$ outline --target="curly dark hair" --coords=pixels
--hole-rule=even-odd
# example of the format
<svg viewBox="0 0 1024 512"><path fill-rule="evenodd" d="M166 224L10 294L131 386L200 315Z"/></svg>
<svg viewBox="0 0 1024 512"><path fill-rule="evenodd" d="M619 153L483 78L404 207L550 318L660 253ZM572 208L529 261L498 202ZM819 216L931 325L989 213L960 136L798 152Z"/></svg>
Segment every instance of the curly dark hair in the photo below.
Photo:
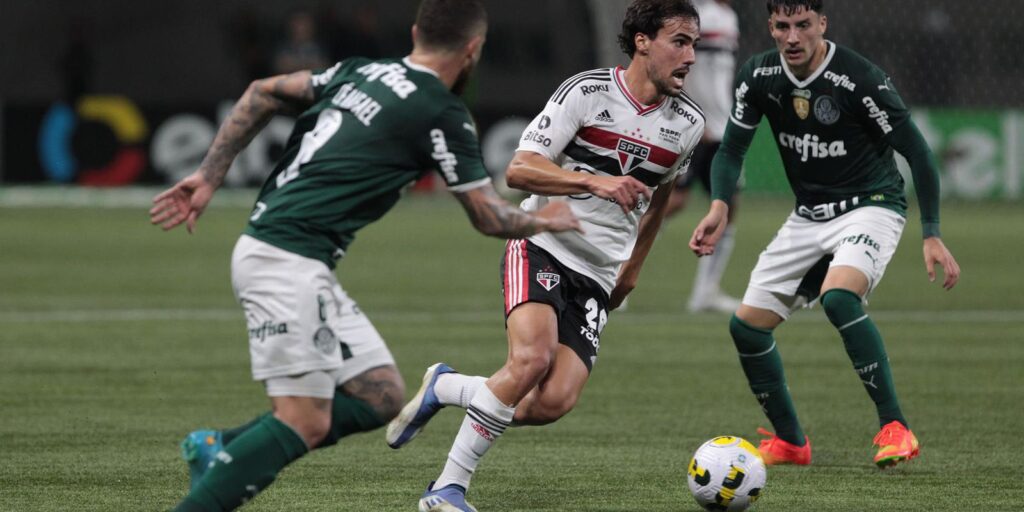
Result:
<svg viewBox="0 0 1024 512"><path fill-rule="evenodd" d="M479 0L423 0L419 7L415 23L417 27L420 42L429 47L446 50L453 50L467 43L481 24L486 25L487 21L487 13Z"/></svg>
<svg viewBox="0 0 1024 512"><path fill-rule="evenodd" d="M823 12L823 0L767 0L766 4L769 15L777 13L781 13L788 16L803 8L809 11L813 11L819 14Z"/></svg>
<svg viewBox="0 0 1024 512"><path fill-rule="evenodd" d="M627 9L622 25L622 30L618 36L619 44L624 53L632 58L636 51L635 37L637 33L642 33L654 39L666 20L677 17L687 18L696 20L699 26L699 15L690 0L634 0Z"/></svg>

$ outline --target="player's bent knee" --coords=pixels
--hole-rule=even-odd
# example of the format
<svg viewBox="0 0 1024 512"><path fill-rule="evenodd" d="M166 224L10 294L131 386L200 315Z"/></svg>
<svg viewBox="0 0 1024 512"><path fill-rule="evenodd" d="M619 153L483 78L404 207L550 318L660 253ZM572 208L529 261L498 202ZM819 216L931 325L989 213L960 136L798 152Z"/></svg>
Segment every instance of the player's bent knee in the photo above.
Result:
<svg viewBox="0 0 1024 512"><path fill-rule="evenodd" d="M386 365L367 370L347 381L341 386L340 391L349 397L364 402L370 406L381 422L385 423L396 416L401 410L405 395L405 384L395 365ZM335 401L337 406L338 399L336 397Z"/></svg>
<svg viewBox="0 0 1024 512"><path fill-rule="evenodd" d="M536 381L543 377L550 368L552 361L552 355L549 351L536 349L514 350L509 358L507 365L509 369L518 380L525 381Z"/></svg>
<svg viewBox="0 0 1024 512"><path fill-rule="evenodd" d="M821 304L829 320L837 327L841 327L849 321L851 315L859 316L863 314L862 298L856 293L850 290L839 288L833 288L824 292L821 298Z"/></svg>
<svg viewBox="0 0 1024 512"><path fill-rule="evenodd" d="M308 447L314 447L320 445L330 430L331 417L328 411L317 408L313 408L304 410L299 408L279 408L274 414L276 418L294 430L304 441Z"/></svg>

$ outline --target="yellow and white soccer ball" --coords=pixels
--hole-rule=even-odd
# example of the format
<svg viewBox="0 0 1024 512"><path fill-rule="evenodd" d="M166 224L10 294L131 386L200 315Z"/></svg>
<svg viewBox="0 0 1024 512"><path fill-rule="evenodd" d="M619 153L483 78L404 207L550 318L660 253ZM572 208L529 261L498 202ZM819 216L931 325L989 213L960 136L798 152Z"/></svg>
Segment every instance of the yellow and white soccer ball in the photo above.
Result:
<svg viewBox="0 0 1024 512"><path fill-rule="evenodd" d="M757 449L750 443L742 438L731 436L720 436L707 441L697 449L688 467L688 486L696 501L707 510L716 511L744 511L759 498L766 481L766 467Z"/></svg>

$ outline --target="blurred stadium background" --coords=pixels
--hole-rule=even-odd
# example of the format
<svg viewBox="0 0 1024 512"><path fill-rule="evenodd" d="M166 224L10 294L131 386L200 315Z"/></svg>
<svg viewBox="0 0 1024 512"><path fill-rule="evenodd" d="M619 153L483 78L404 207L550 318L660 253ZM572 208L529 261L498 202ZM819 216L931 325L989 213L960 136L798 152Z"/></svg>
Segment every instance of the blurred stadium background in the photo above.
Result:
<svg viewBox="0 0 1024 512"><path fill-rule="evenodd" d="M329 62L351 55L406 55L416 2L184 0L151 3L122 0L1 0L0 5L0 389L0 510L156 510L170 507L184 492L186 475L174 444L192 427L237 425L265 408L265 396L250 379L241 314L232 301L227 269L231 249L258 186L289 133L290 120L276 119L239 159L196 235L164 234L147 224L145 208L155 191L195 169L231 103L251 79L272 73L280 57L297 14L307 13L316 33L314 50L300 55ZM888 343L902 399L924 445L922 460L882 475L869 464L873 413L821 311L804 312L778 332L799 412L816 444L814 469L773 468L760 510L1016 510L1024 500L1016 444L1024 417L1024 277L1018 258L1024 251L1021 161L1024 151L1024 3L1014 0L829 0L829 38L861 52L890 73L939 159L943 183L944 238L965 269L961 285L950 294L927 282L920 260L917 213L913 206L904 242L871 306ZM612 315L598 367L576 412L552 427L512 430L483 467L471 497L482 510L696 510L685 490L685 463L703 439L726 433L749 436L763 420L746 387L725 328L727 317L683 314L694 263L684 244L706 204L698 202L664 229L627 312ZM505 357L496 270L502 242L474 235L456 203L427 179L382 222L365 230L339 269L341 280L386 337L411 387L424 367L442 358L468 372L491 372ZM625 62L613 40L627 0L486 1L491 20L488 45L466 101L479 120L485 158L492 173L501 174L524 126L563 79L583 69ZM299 462L251 510L407 510L442 462L460 415L447 413L410 449L391 453L374 432ZM746 188L736 251L723 287L739 295L759 253L792 205L771 137L762 129L746 163ZM770 47L762 0L734 0L742 34L738 60Z"/></svg>

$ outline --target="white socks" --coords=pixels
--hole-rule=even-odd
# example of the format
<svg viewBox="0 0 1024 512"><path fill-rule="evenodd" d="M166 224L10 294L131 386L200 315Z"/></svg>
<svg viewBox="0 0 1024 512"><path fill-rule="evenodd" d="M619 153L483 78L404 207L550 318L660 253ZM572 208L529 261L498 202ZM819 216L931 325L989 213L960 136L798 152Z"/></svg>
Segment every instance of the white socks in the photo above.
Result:
<svg viewBox="0 0 1024 512"><path fill-rule="evenodd" d="M469 376L458 373L447 373L439 376L436 381L434 387L434 392L443 405L453 405L464 409L468 408L471 400L476 393L483 385L486 381L486 377L476 376Z"/></svg>
<svg viewBox="0 0 1024 512"><path fill-rule="evenodd" d="M701 304L708 296L719 293L721 280L735 244L735 226L730 224L725 229L712 255L699 258L694 282L691 293L690 300L691 305Z"/></svg>
<svg viewBox="0 0 1024 512"><path fill-rule="evenodd" d="M439 489L451 484L456 484L468 489L470 479L482 457L496 440L508 427L512 420L515 409L500 402L486 385L481 385L471 400L466 415L451 449L444 469L434 485L434 489Z"/></svg>

